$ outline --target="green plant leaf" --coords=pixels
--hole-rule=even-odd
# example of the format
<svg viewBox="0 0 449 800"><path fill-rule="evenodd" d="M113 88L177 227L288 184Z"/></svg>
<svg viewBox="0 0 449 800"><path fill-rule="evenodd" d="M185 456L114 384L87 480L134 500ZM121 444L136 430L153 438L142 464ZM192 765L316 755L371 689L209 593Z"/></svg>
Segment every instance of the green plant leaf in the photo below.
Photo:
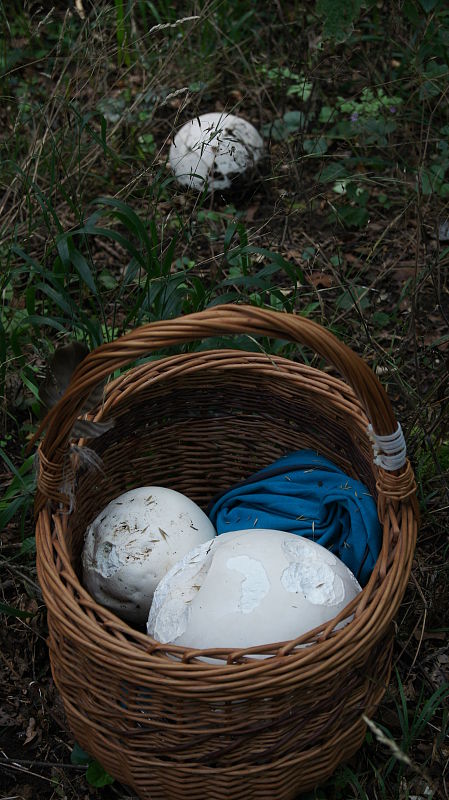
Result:
<svg viewBox="0 0 449 800"><path fill-rule="evenodd" d="M274 122L264 124L261 130L264 137L272 139L276 141L282 141L287 139L293 134L304 127L306 117L302 111L289 111L284 114L283 119L279 118L272 121Z"/></svg>
<svg viewBox="0 0 449 800"><path fill-rule="evenodd" d="M318 138L310 139L306 139L304 142L304 148L305 152L311 155L324 155L327 151L328 148L327 141L323 136Z"/></svg>
<svg viewBox="0 0 449 800"><path fill-rule="evenodd" d="M25 507L31 504L32 499L30 495L22 495L14 498L7 502L4 500L1 501L0 510L0 529L4 529L10 520Z"/></svg>
<svg viewBox="0 0 449 800"><path fill-rule="evenodd" d="M363 206L359 206L339 206L336 210L336 216L338 220L348 227L353 227L362 228L367 224L369 216L368 210Z"/></svg>
<svg viewBox="0 0 449 800"><path fill-rule="evenodd" d="M22 542L20 551L20 555L25 555L32 554L36 552L36 541L34 536L26 537Z"/></svg>
<svg viewBox="0 0 449 800"><path fill-rule="evenodd" d="M34 456L30 456L23 462L19 468L16 467L8 456L4 451L0 449L0 456L14 475L22 490L26 490L27 487L26 478L27 473L29 473L31 469L33 464Z"/></svg>
<svg viewBox="0 0 449 800"><path fill-rule="evenodd" d="M375 325L380 328L385 328L390 322L390 316L384 312L380 311L376 311L373 315L372 319Z"/></svg>
<svg viewBox="0 0 449 800"><path fill-rule="evenodd" d="M357 305L363 310L367 308L370 304L370 301L367 288L363 286L353 285L343 292L343 294L336 300L336 307L339 309L343 309L348 310Z"/></svg>
<svg viewBox="0 0 449 800"><path fill-rule="evenodd" d="M21 619L28 619L33 616L34 616L34 612L29 612L21 610L4 603L0 601L0 613L4 614L7 616L17 617Z"/></svg>
<svg viewBox="0 0 449 800"><path fill-rule="evenodd" d="M287 95L292 96L296 96L304 102L307 102L311 94L313 87L312 83L303 79L296 83L292 84L287 91Z"/></svg>
<svg viewBox="0 0 449 800"><path fill-rule="evenodd" d="M26 375L24 370L21 370L20 375L21 379L25 386L26 386L36 399L39 399L39 389L37 385Z"/></svg>
<svg viewBox="0 0 449 800"><path fill-rule="evenodd" d="M318 178L320 183L329 183L348 176L346 168L344 164L340 162L329 162L320 172Z"/></svg>
<svg viewBox="0 0 449 800"><path fill-rule="evenodd" d="M108 270L103 270L100 274L98 278L99 282L104 288L108 290L112 290L116 288L118 284L117 285L117 280L114 275L107 271Z"/></svg>
<svg viewBox="0 0 449 800"><path fill-rule="evenodd" d="M330 119L336 115L335 109L331 106L323 105L320 111L319 122L324 123L328 122Z"/></svg>
<svg viewBox="0 0 449 800"><path fill-rule="evenodd" d="M45 327L47 326L55 329L60 332L65 333L67 332L67 328L66 323L64 326L64 320L60 318L44 317L40 315L32 315L26 318L26 324L29 326L35 326L39 328Z"/></svg>
<svg viewBox="0 0 449 800"><path fill-rule="evenodd" d="M419 2L421 6L426 13L426 14L433 10L438 4L439 4L440 0L419 0Z"/></svg>
<svg viewBox="0 0 449 800"><path fill-rule="evenodd" d="M305 120L305 116L303 112L298 110L294 111L290 111L286 112L283 116L283 120L286 126L293 131L295 131L303 127Z"/></svg>
<svg viewBox="0 0 449 800"><path fill-rule="evenodd" d="M89 784L98 788L114 783L115 779L94 759L89 765L86 771L86 778Z"/></svg>
<svg viewBox="0 0 449 800"><path fill-rule="evenodd" d="M78 250L74 249L71 253L71 261L83 281L95 297L98 297L98 292L92 273L86 260L82 254Z"/></svg>
<svg viewBox="0 0 449 800"><path fill-rule="evenodd" d="M141 254L134 246L129 239L112 229L106 228L94 227L89 225L89 219L85 226L77 231L78 233L101 236L111 240L116 241L123 246L136 261L144 268L145 264Z"/></svg>
<svg viewBox="0 0 449 800"><path fill-rule="evenodd" d="M65 297L59 292L54 289L50 286L41 282L36 285L36 289L37 289L46 294L70 319L73 313L73 310L70 303L70 296L66 294Z"/></svg>
<svg viewBox="0 0 449 800"><path fill-rule="evenodd" d="M362 3L362 0L317 0L316 7L317 13L324 18L323 31L323 37L332 39L338 42L343 42L348 39L353 30L353 24L359 15Z"/></svg>
<svg viewBox="0 0 449 800"><path fill-rule="evenodd" d="M70 758L72 764L81 765L88 765L92 760L91 756L85 751L81 747L76 741L71 753Z"/></svg>
<svg viewBox="0 0 449 800"><path fill-rule="evenodd" d="M247 275L240 275L226 279L221 282L220 286L227 286L232 285L246 287L253 287L251 286L259 287L264 289L270 287L270 281L266 279L279 272L280 268L277 264L270 264L261 269L256 274L251 276Z"/></svg>
<svg viewBox="0 0 449 800"><path fill-rule="evenodd" d="M127 228L133 230L140 241L144 245L148 251L151 251L151 245L157 242L151 243L146 229L142 221L136 212L128 204L118 199L101 196L96 198L93 202L111 208L117 217L123 221Z"/></svg>

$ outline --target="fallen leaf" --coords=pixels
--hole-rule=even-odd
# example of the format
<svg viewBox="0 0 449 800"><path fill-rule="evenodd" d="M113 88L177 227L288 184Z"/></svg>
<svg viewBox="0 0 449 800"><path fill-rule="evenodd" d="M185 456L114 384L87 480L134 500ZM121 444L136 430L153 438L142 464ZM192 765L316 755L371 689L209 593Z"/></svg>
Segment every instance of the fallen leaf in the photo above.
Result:
<svg viewBox="0 0 449 800"><path fill-rule="evenodd" d="M37 734L36 725L36 721L34 717L30 717L27 728L26 733L26 737L24 741L24 746L30 742L34 739Z"/></svg>
<svg viewBox="0 0 449 800"><path fill-rule="evenodd" d="M317 288L329 288L334 286L334 281L333 276L319 271L314 272L310 273L306 276L307 282L308 282Z"/></svg>
<svg viewBox="0 0 449 800"><path fill-rule="evenodd" d="M415 267L399 267L399 268L392 270L392 276L394 280L402 284L403 283L414 276L415 272Z"/></svg>
<svg viewBox="0 0 449 800"><path fill-rule="evenodd" d="M359 257L351 253L344 253L344 260L350 263L354 263L358 264L360 261Z"/></svg>
<svg viewBox="0 0 449 800"><path fill-rule="evenodd" d="M259 210L260 206L260 204L254 204L247 209L245 214L245 218L247 222L251 222L255 219L256 215Z"/></svg>
<svg viewBox="0 0 449 800"><path fill-rule="evenodd" d="M436 631L434 632L430 631L422 633L417 629L414 633L415 638L419 641L429 639L435 639L443 641L446 641L447 635L445 632ZM449 661L449 656L446 656L447 660Z"/></svg>
<svg viewBox="0 0 449 800"><path fill-rule="evenodd" d="M10 792L14 798L18 798L20 800L32 800L35 796L33 787L29 784L17 784L11 788Z"/></svg>

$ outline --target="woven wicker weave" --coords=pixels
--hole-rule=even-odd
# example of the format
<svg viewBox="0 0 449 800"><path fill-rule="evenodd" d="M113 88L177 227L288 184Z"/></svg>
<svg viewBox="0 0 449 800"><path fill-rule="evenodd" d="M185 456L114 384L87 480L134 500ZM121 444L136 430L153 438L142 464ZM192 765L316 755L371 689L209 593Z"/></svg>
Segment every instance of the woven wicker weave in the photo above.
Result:
<svg viewBox="0 0 449 800"><path fill-rule="evenodd" d="M408 463L397 475L375 467L367 429L368 419L378 435L392 434L397 426L386 394L365 362L315 322L297 316L238 305L217 307L181 318L149 324L93 351L78 368L64 397L45 419L46 434L39 448L40 466L36 499L38 573L48 611L51 666L75 738L113 775L148 800L244 798L288 799L322 782L363 743L365 729L362 714L372 715L386 688L391 665L392 623L407 585L416 540L417 514L413 473ZM315 449L364 482L376 498L383 527L383 548L368 585L338 618L294 641L275 643L244 651L215 650L199 651L157 643L96 604L80 584L80 555L86 526L111 499L134 486L156 484L177 488L204 507L214 495L290 451L306 447ZM115 427L88 445L100 454L103 472L86 469L77 447L69 444L70 429L91 389L107 376L155 350L203 338L234 333L274 337L306 344L337 368L346 383L324 372L278 357L232 350L198 351L151 361L130 369L109 383L97 419L115 418ZM335 632L332 627L352 610L354 621ZM216 663L204 663L197 656L221 657ZM250 659L255 652L272 658Z"/></svg>

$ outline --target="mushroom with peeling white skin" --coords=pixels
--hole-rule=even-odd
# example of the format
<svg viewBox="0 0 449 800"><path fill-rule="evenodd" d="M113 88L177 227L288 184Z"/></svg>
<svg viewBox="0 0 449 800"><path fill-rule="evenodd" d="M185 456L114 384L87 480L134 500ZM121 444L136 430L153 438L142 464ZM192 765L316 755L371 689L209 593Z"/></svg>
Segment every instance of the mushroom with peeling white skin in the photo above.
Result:
<svg viewBox="0 0 449 800"><path fill-rule="evenodd" d="M204 114L188 122L178 131L170 148L169 162L177 181L182 185L201 191L206 187L210 190L222 190L229 189L235 179L246 175L260 161L264 150L263 141L255 127L242 118L222 112Z"/></svg>
<svg viewBox="0 0 449 800"><path fill-rule="evenodd" d="M157 587L148 619L147 632L158 641L200 649L217 648L244 648L294 639L335 617L362 590L353 574L338 558L321 546L294 534L274 530L252 529L225 533L193 550L172 568Z"/></svg>
<svg viewBox="0 0 449 800"><path fill-rule="evenodd" d="M153 594L159 581L176 562L192 549L215 536L215 529L206 515L190 498L169 488L154 486L132 489L111 501L89 526L86 533L82 557L84 585L96 601L131 623L144 625L147 620Z"/></svg>

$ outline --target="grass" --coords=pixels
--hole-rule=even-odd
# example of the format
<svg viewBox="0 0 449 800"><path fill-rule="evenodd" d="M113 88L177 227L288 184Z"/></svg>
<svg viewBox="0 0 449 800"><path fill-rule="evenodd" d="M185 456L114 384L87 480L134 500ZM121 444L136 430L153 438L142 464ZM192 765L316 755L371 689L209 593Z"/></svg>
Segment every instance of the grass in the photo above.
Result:
<svg viewBox="0 0 449 800"><path fill-rule="evenodd" d="M386 386L406 434L417 477L422 523L412 577L398 618L394 677L361 752L310 799L447 797L447 525L449 449L447 401L448 352L449 164L447 93L449 12L441 0L407 0L400 9L373 2L262 3L209 0L183 5L146 0L82 3L71 9L61 2L44 11L37 4L1 3L0 249L1 267L0 366L1 403L0 447L3 494L0 503L3 632L1 669L7 696L0 735L4 744L7 795L52 797L127 797L121 787L87 788L84 766L70 763L71 742L48 671L44 612L34 566L31 509L34 487L32 458L25 458L25 446L38 425L37 391L47 360L57 345L73 337L94 347L148 320L170 318L220 302L247 302L304 314L329 327L368 361ZM167 168L168 143L183 121L213 109L230 111L248 118L264 135L269 159L262 179L237 194L193 195L178 188ZM311 355L279 342L262 342L264 348L315 363ZM260 346L242 336L233 345L249 349Z"/></svg>

